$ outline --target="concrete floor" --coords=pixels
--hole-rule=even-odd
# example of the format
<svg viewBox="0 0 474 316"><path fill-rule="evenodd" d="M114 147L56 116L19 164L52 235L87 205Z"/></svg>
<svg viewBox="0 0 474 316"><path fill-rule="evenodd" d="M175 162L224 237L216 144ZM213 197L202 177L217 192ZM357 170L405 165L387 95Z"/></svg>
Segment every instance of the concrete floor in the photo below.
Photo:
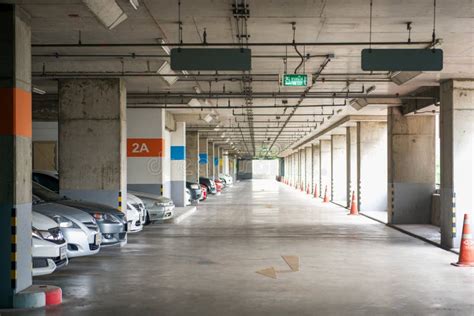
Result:
<svg viewBox="0 0 474 316"><path fill-rule="evenodd" d="M330 204L324 204L282 184L266 179L238 183L219 197L212 197L200 205L195 213L178 224L166 224L147 227L143 233L129 236L129 245L121 249L105 249L97 256L72 260L68 267L50 276L36 278L36 283L61 285L64 295L63 306L48 309L46 314L59 315L93 314L98 315L378 315L474 315L474 269L453 267L449 264L457 260L456 255L423 242L362 216L346 216L346 209ZM280 255L295 255L300 257L302 271L291 273L280 273L276 280L254 273L258 270L273 266L278 270L288 269ZM24 314L45 315L44 309Z"/></svg>

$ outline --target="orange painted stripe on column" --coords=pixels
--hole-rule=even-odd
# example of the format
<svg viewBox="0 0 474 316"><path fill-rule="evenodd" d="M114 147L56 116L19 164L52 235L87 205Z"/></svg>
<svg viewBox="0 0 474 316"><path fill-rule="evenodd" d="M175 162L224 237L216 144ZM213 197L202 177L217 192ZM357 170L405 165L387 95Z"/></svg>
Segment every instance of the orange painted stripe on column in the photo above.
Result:
<svg viewBox="0 0 474 316"><path fill-rule="evenodd" d="M32 136L32 98L31 93L19 88L0 88L0 135L10 135L30 137Z"/></svg>

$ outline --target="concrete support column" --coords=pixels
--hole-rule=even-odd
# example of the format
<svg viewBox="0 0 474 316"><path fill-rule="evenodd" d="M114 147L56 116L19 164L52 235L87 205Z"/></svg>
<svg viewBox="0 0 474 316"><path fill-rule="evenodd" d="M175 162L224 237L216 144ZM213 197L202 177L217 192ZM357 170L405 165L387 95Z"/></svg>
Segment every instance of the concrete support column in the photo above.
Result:
<svg viewBox="0 0 474 316"><path fill-rule="evenodd" d="M186 131L186 180L195 183L199 183L199 131Z"/></svg>
<svg viewBox="0 0 474 316"><path fill-rule="evenodd" d="M306 147L305 150L306 174L305 172L306 182L305 190L309 190L310 194L312 192L313 184L312 178L313 174L312 157L312 147Z"/></svg>
<svg viewBox="0 0 474 316"><path fill-rule="evenodd" d="M319 143L317 144L313 144L312 147L312 157L313 163L312 161L313 171L313 193L314 195L314 190L317 189L318 196L321 196L321 190L320 163L320 148Z"/></svg>
<svg viewBox="0 0 474 316"><path fill-rule="evenodd" d="M31 245L32 241L31 228L31 210L32 206L31 183L32 162L31 139L32 135L31 98L31 34L29 17L18 6L0 3L0 142L0 308L13 308L13 298L15 294L30 286L32 281Z"/></svg>
<svg viewBox="0 0 474 316"><path fill-rule="evenodd" d="M214 178L217 178L219 174L221 174L223 170L223 148L221 147L217 147L216 152L217 150L217 161L215 158L215 171Z"/></svg>
<svg viewBox="0 0 474 316"><path fill-rule="evenodd" d="M210 163L210 159L208 151L208 139L200 136L199 139L199 176L207 178L209 175L209 171L210 167L208 166Z"/></svg>
<svg viewBox="0 0 474 316"><path fill-rule="evenodd" d="M126 106L126 92L124 82L120 79L63 79L59 81L59 162L60 190L61 194L80 200L87 200L104 204L121 209L122 205L126 205L127 177ZM128 147L128 153L145 154L144 143L139 143L140 147ZM145 121L140 123L141 126L146 125Z"/></svg>
<svg viewBox="0 0 474 316"><path fill-rule="evenodd" d="M331 140L319 140L320 148L320 181L321 185L320 192L321 197L324 197L325 190L327 189L327 194L329 198L332 195L331 190Z"/></svg>
<svg viewBox="0 0 474 316"><path fill-rule="evenodd" d="M217 149L215 144L211 142L209 142L208 145L208 176L210 179L214 179L215 175L215 159L217 155Z"/></svg>
<svg viewBox="0 0 474 316"><path fill-rule="evenodd" d="M186 198L185 194L186 182L186 159L185 155L186 151L186 122L176 122L176 130L171 133L170 162L171 166L170 183L171 198L177 207L185 207Z"/></svg>
<svg viewBox="0 0 474 316"><path fill-rule="evenodd" d="M229 155L228 151L225 151L223 154L223 173L225 174L229 174Z"/></svg>
<svg viewBox="0 0 474 316"><path fill-rule="evenodd" d="M147 109L127 108L127 133L128 137L127 142L127 158L128 189L130 190L160 195L164 195L165 174L165 159L167 159L169 164L169 155L167 158L165 147L170 145L166 144L165 133L165 111L162 109Z"/></svg>
<svg viewBox="0 0 474 316"><path fill-rule="evenodd" d="M357 122L358 150L358 196L359 210L363 212L386 212L382 215L386 217L387 205L387 122Z"/></svg>
<svg viewBox="0 0 474 316"><path fill-rule="evenodd" d="M331 185L332 183L331 192L332 192L331 199L335 203L345 206L347 202L347 183L346 140L346 135L331 135Z"/></svg>
<svg viewBox="0 0 474 316"><path fill-rule="evenodd" d="M449 80L441 83L440 99L441 103L440 109L441 171L441 245L446 248L456 248L460 246L463 223L463 214L473 214L474 204L474 169L473 165L474 157L474 80Z"/></svg>
<svg viewBox="0 0 474 316"><path fill-rule="evenodd" d="M418 115L408 116L403 116L399 107L388 108L388 223L395 224L431 224L431 207L432 195L435 189L435 115L423 116Z"/></svg>
<svg viewBox="0 0 474 316"><path fill-rule="evenodd" d="M357 174L358 170L357 165L358 167L357 140L357 127L346 127L346 138L347 148L346 152L347 156L347 207L350 208L352 197L353 192L357 201L358 200L357 196L358 192L358 178Z"/></svg>
<svg viewBox="0 0 474 316"><path fill-rule="evenodd" d="M303 148L299 150L300 168L299 176L300 178L300 185L303 187L299 189L304 189L306 185L305 172L306 168L305 153L305 149Z"/></svg>

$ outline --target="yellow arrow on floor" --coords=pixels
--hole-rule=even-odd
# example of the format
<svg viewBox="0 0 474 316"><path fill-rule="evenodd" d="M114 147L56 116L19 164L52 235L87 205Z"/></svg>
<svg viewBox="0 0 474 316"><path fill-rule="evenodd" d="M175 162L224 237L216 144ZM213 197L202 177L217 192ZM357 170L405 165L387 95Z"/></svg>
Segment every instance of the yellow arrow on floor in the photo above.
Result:
<svg viewBox="0 0 474 316"><path fill-rule="evenodd" d="M288 265L293 272L295 272L299 271L299 257L297 256L282 256L283 259Z"/></svg>
<svg viewBox="0 0 474 316"><path fill-rule="evenodd" d="M275 271L274 267L270 267L262 270L256 271L256 273L263 275L270 278L277 279L276 271Z"/></svg>

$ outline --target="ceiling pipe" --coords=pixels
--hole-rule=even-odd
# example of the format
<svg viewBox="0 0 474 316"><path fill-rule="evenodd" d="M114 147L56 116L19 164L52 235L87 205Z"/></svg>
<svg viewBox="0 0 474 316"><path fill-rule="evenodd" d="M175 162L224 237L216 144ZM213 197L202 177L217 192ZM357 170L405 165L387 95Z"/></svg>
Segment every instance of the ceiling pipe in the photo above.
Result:
<svg viewBox="0 0 474 316"><path fill-rule="evenodd" d="M136 59L139 58L170 58L169 54L138 54L134 53L124 54L70 54L55 53L51 54L32 54L32 57L51 58L57 58L55 59L64 58L121 58L119 59L126 58ZM280 59L285 58L294 59L298 59L302 58L298 55L251 55L251 58L257 58L268 59L275 58ZM327 54L308 54L307 57L308 59L313 58L323 58L327 56Z"/></svg>
<svg viewBox="0 0 474 316"><path fill-rule="evenodd" d="M409 42L403 41L389 41L369 42L365 41L355 42L286 42L249 42L244 45L251 47L256 47L260 46L264 47L273 46L291 47L296 46L317 47L322 46L364 46L368 47L381 46L420 46L433 45L433 40L427 41L413 41ZM34 48L88 48L92 47L99 48L124 47L154 47L161 48L162 44L160 43L34 43L30 46ZM171 47L240 47L243 45L238 42L225 42L205 43L201 42L199 43L166 43L166 46ZM439 42L438 38L435 42Z"/></svg>

